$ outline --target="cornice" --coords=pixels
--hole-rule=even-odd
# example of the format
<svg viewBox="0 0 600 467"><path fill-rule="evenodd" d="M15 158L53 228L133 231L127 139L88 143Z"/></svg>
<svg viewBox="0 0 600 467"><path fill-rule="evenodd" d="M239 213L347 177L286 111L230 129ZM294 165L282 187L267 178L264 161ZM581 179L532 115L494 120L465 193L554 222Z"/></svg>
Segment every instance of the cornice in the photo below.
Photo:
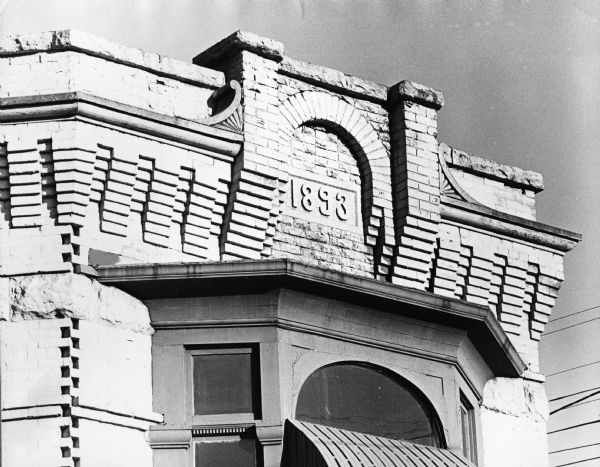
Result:
<svg viewBox="0 0 600 467"><path fill-rule="evenodd" d="M227 114L224 118L210 117L203 123L165 115L81 92L70 92L53 94L0 98L0 123L14 123L56 119L79 118L87 119L104 124L107 124L209 151L229 161L239 152L243 138L241 134L226 129L213 127L209 124L221 124L233 115L235 110L229 106L224 110ZM238 94L237 84L230 87ZM239 100L234 98L235 105L239 105Z"/></svg>
<svg viewBox="0 0 600 467"><path fill-rule="evenodd" d="M441 213L442 220L454 222L462 226L471 226L519 240L531 243L537 246L541 246L562 252L569 252L582 238L581 234L505 213L486 207L477 203L452 199L443 199Z"/></svg>
<svg viewBox="0 0 600 467"><path fill-rule="evenodd" d="M74 30L60 30L26 34L11 35L4 37L0 43L0 57L9 57L47 53L74 52L84 54L126 66L143 70L159 76L165 77L196 86L211 88L219 88L225 84L225 78L223 73L186 62L113 42L104 38L80 31Z"/></svg>
<svg viewBox="0 0 600 467"><path fill-rule="evenodd" d="M286 259L275 260L207 263L182 263L109 266L98 268L98 280L104 284L116 286L139 299L163 298L236 293L254 293L282 287L305 291L309 293L351 302L465 330L494 373L500 376L516 377L522 375L525 365L491 311L485 307L383 282L310 266Z"/></svg>

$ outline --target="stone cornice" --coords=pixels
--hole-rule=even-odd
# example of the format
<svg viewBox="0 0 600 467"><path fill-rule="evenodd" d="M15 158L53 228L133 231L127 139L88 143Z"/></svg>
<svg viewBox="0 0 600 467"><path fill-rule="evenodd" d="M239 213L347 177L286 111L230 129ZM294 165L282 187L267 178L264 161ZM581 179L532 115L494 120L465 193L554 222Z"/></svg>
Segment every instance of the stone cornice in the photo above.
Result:
<svg viewBox="0 0 600 467"><path fill-rule="evenodd" d="M9 36L3 38L0 44L0 57L73 51L101 58L105 60L144 70L152 73L194 85L212 88L217 88L225 85L225 79L223 73L178 60L115 43L103 38L79 31L73 30L65 30Z"/></svg>
<svg viewBox="0 0 600 467"><path fill-rule="evenodd" d="M580 234L498 211L481 205L452 199L443 201L441 214L442 219L455 222L461 225L472 226L534 244L562 252L570 251L583 238Z"/></svg>
<svg viewBox="0 0 600 467"><path fill-rule="evenodd" d="M349 75L337 70L306 62L284 57L280 64L279 71L280 73L324 88L340 94L373 101L382 105L386 104L387 98L388 87L384 85L357 77Z"/></svg>
<svg viewBox="0 0 600 467"><path fill-rule="evenodd" d="M9 123L51 119L82 118L134 131L186 145L209 151L229 161L239 152L243 139L240 134L184 119L172 117L80 92L65 93L3 98L0 99L0 123Z"/></svg>
<svg viewBox="0 0 600 467"><path fill-rule="evenodd" d="M449 166L458 168L460 170L473 173L479 176L500 181L508 185L533 191L535 193L543 191L544 188L542 175L533 171L498 163L479 156L469 154L451 147L442 143L439 147L441 157Z"/></svg>
<svg viewBox="0 0 600 467"><path fill-rule="evenodd" d="M389 102L392 106L395 102L402 101L408 101L417 103L433 109L438 110L442 108L444 104L444 98L442 93L430 87L417 83L405 80L403 80L389 88L388 97Z"/></svg>
<svg viewBox="0 0 600 467"><path fill-rule="evenodd" d="M309 266L298 262L283 259L275 260L185 264L181 263L111 266L98 268L100 282L116 286L139 299L166 298L173 294L180 297L202 294L231 293L246 293L281 287L287 287L387 310L427 321L467 330L470 338L495 374L516 377L526 368L522 360L490 310L485 307L375 280Z"/></svg>
<svg viewBox="0 0 600 467"><path fill-rule="evenodd" d="M259 36L253 33L238 30L229 36L210 47L193 58L193 63L200 66L213 67L225 58L231 58L233 54L246 50L277 62L282 61L284 47L282 43L271 39Z"/></svg>

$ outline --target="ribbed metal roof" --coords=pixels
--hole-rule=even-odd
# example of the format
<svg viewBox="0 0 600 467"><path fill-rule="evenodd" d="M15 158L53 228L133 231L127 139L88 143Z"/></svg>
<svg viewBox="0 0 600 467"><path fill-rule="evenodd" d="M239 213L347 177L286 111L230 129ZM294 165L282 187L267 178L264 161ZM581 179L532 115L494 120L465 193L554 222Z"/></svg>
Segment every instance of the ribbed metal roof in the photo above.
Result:
<svg viewBox="0 0 600 467"><path fill-rule="evenodd" d="M287 467L449 467L475 467L461 456L449 450L427 446L319 425L287 419L285 428L284 451L282 466Z"/></svg>

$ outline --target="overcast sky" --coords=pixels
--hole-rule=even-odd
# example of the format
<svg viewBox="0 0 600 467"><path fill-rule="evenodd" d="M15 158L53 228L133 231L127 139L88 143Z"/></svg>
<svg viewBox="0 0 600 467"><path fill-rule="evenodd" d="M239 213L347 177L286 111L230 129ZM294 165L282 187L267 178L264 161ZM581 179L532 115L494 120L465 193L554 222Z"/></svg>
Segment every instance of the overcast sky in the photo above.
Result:
<svg viewBox="0 0 600 467"><path fill-rule="evenodd" d="M0 0L0 9L5 5L0 24L5 33L75 28L110 38L118 42L186 60L235 30L243 29L284 42L286 55L327 66L389 85L406 78L429 85L445 93L446 105L440 114L440 140L460 149L504 163L543 172L546 190L537 197L538 221L582 233L585 240L566 258L566 281L552 319L600 305L600 239L600 162L600 2L595 0L533 1L322 1L312 0L284 1L116 0L112 1L36 0ZM600 361L600 320L549 335L542 343L544 370L549 374L577 365ZM600 365L587 365L584 369L550 378L548 390L551 396L600 385ZM600 316L600 307L550 324L549 331Z"/></svg>

